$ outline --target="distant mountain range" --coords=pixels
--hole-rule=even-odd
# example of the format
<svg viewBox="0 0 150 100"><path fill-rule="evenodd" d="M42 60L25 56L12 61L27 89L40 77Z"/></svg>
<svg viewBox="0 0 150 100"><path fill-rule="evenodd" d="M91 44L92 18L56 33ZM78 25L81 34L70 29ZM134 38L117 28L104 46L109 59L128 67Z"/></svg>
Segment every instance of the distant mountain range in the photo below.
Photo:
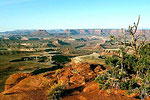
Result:
<svg viewBox="0 0 150 100"><path fill-rule="evenodd" d="M1 33L9 35L25 35L30 34L36 31L37 30L16 30L12 31L0 32Z"/></svg>
<svg viewBox="0 0 150 100"><path fill-rule="evenodd" d="M18 30L12 31L0 32L0 33L4 35L4 34L7 35L24 35L39 36L47 36L53 34L59 34L63 35L61 34L66 35L64 34L68 35L72 35L87 34L93 34L97 35L106 36L110 34L119 34L121 31L121 29L64 29L66 30L60 29L55 29L51 30ZM150 33L150 29L144 29L142 30L138 30L137 32L138 34L145 33ZM125 30L126 32L129 30Z"/></svg>

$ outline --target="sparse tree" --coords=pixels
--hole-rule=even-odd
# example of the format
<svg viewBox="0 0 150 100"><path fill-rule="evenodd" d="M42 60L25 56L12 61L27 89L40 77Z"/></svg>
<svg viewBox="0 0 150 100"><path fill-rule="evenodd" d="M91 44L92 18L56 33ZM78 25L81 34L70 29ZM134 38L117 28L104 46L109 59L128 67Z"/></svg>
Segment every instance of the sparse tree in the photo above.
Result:
<svg viewBox="0 0 150 100"><path fill-rule="evenodd" d="M136 34L140 19L140 15L136 24L135 22L133 26L129 26L129 32L132 39L131 42L131 47L133 48L134 52L134 53L138 58L139 56L139 52L140 48L142 48L145 44L146 38L145 34ZM139 39L140 41L138 45L138 43Z"/></svg>
<svg viewBox="0 0 150 100"><path fill-rule="evenodd" d="M110 40L115 42L115 44L117 44L120 48L121 53L120 53L123 60L123 55L124 53L122 52L128 52L128 50L132 50L134 51L133 53L136 57L140 57L139 52L140 48L142 48L145 44L147 38L146 37L144 33L142 32L141 34L137 34L137 31L140 19L140 17L139 15L138 20L136 24L135 21L133 26L129 26L129 28L127 32L125 32L122 28L121 30L121 34L116 37L112 35L110 35Z"/></svg>
<svg viewBox="0 0 150 100"><path fill-rule="evenodd" d="M118 36L110 35L111 44L114 45L118 45L118 46L120 49L121 70L123 71L124 66L123 61L124 63L126 53L130 50L131 52L132 50L133 55L135 55L137 59L141 56L140 55L139 53L141 48L145 45L146 39L146 37L144 33L142 32L141 34L137 34L137 31L140 20L140 16L139 15L138 20L136 24L135 21L133 26L129 26L129 29L127 30L121 29L121 33Z"/></svg>

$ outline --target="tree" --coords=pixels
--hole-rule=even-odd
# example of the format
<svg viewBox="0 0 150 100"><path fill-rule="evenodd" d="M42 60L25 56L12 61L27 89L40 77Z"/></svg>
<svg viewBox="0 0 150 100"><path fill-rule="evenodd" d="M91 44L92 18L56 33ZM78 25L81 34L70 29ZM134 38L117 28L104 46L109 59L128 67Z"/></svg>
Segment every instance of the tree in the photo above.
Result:
<svg viewBox="0 0 150 100"><path fill-rule="evenodd" d="M135 55L137 59L140 58L140 49L144 46L146 41L146 37L144 33L138 34L137 33L138 26L140 21L140 17L139 15L137 23L134 22L133 26L129 26L129 29L127 30L121 29L121 31L119 35L118 36L110 35L111 44L114 45L118 45L118 46L120 50L121 65L121 69L122 71L125 66L124 65L125 58L126 60L127 53L129 50L134 52L132 52L134 57Z"/></svg>
<svg viewBox="0 0 150 100"><path fill-rule="evenodd" d="M108 89L108 87L118 86L114 83L116 82L120 87L118 88L128 90L128 92L133 93L137 93L141 95L141 99L144 98L150 94L150 85L149 87L150 79L150 74L149 76L150 70L150 43L148 44L146 44L146 37L144 33L142 31L139 35L137 31L140 19L140 15L136 24L135 22L132 27L130 25L128 30L125 30L121 29L121 33L118 36L110 35L111 44L114 45L118 45L118 46L120 49L120 57L116 61L114 56L105 59L106 64L110 64L114 66L109 71L105 72L103 76L102 75L97 77L95 81L99 83L101 87L105 87L106 84Z"/></svg>
<svg viewBox="0 0 150 100"><path fill-rule="evenodd" d="M137 33L138 26L140 21L140 17L139 15L138 20L136 24L135 21L133 26L129 26L129 29L127 31L123 29L121 29L121 31L120 35L119 35L116 37L112 35L110 35L110 40L119 46L120 48L121 53L120 53L122 57L123 60L124 52L128 52L128 50L132 50L134 51L133 53L136 57L140 57L139 52L140 48L141 48L145 45L147 37L146 39L146 37L144 33L138 34Z"/></svg>
<svg viewBox="0 0 150 100"><path fill-rule="evenodd" d="M134 54L138 57L139 56L139 52L140 48L142 48L144 46L146 39L146 38L145 34L140 35L136 35L138 24L139 26L140 17L140 15L136 24L135 22L133 26L129 26L129 32L132 39L131 42L131 47L133 48L134 52ZM141 39L143 40L139 43L139 46L138 44L138 40L142 40Z"/></svg>

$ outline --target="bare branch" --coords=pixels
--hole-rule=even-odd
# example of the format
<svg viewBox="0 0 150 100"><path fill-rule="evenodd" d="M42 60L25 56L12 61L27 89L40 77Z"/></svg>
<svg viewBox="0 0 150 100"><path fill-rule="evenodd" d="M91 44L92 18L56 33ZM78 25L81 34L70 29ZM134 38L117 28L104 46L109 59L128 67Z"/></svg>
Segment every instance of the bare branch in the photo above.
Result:
<svg viewBox="0 0 150 100"><path fill-rule="evenodd" d="M143 39L140 43L138 47L137 48L138 50L144 46L147 39L145 35L142 36Z"/></svg>

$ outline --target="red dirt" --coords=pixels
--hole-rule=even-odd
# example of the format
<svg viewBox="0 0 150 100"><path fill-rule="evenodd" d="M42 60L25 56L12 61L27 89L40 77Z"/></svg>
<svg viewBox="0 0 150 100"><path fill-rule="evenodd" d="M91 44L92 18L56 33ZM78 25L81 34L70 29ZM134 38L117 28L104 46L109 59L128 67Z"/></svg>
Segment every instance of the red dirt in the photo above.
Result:
<svg viewBox="0 0 150 100"><path fill-rule="evenodd" d="M65 67L62 69L56 71L48 72L41 74L38 75L24 74L23 73L11 75L10 78L6 81L7 85L4 92L0 93L0 100L49 100L47 99L48 95L47 96L46 92L49 88L50 85L48 84L53 84L56 82L60 81L60 80L69 85L65 91L63 95L63 100L138 100L136 99L127 97L124 93L126 92L122 91L114 91L113 89L108 91L104 90L106 91L99 90L98 84L94 82L93 81L97 75L101 72L104 72L101 67L100 65L93 65L86 63L78 63L80 64L75 64L69 67ZM13 86L10 85L13 84ZM8 84L9 82L9 86Z"/></svg>
<svg viewBox="0 0 150 100"><path fill-rule="evenodd" d="M121 91L116 91L110 90L112 92L107 92L108 90L99 90L98 84L94 82L90 82L85 84L85 88L83 89L84 90L76 94L72 94L72 93L69 95L68 95L61 100L137 100L137 99L126 97L128 96L124 95L126 93L122 91L123 92L119 93Z"/></svg>

